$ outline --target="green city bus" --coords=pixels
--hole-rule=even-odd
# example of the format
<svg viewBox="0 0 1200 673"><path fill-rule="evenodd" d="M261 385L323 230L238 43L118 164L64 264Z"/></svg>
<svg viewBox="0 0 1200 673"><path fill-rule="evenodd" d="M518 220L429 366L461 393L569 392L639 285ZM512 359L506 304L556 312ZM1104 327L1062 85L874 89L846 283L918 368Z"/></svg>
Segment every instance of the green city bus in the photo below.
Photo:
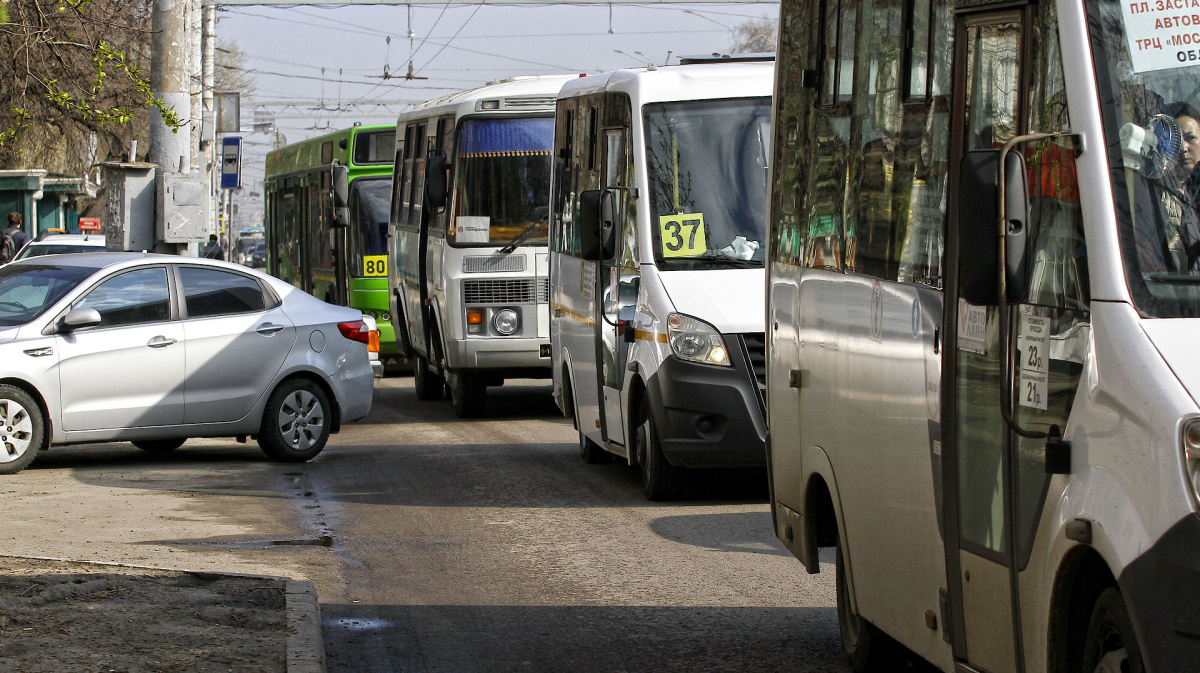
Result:
<svg viewBox="0 0 1200 673"><path fill-rule="evenodd" d="M389 312L387 239L395 131L395 126L357 126L285 146L267 154L265 178L265 224L267 272L327 302L356 308L376 318L380 334L380 354L385 362L398 354Z"/></svg>

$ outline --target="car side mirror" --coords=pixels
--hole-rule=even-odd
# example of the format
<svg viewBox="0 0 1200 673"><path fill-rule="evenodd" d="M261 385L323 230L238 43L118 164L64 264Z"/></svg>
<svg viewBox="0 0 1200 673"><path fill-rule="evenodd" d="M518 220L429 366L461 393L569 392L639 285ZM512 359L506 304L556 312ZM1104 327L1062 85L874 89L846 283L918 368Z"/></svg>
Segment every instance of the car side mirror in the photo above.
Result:
<svg viewBox="0 0 1200 673"><path fill-rule="evenodd" d="M447 175L448 163L442 150L430 150L426 160L425 193L426 203L435 213L439 213L445 208L448 196L448 182Z"/></svg>
<svg viewBox="0 0 1200 673"><path fill-rule="evenodd" d="M995 306L999 304L999 239L998 218L999 165L1000 149L971 150L963 156L960 166L957 224L958 228L960 296L971 304L979 306ZM1025 161L1019 152L1009 151L1004 172L1005 226L1006 303L1017 304L1025 296L1025 255L1029 207Z"/></svg>
<svg viewBox="0 0 1200 673"><path fill-rule="evenodd" d="M581 243L581 259L588 261L597 261L601 259L602 250L601 241L601 203L603 192L599 190L587 190L579 193L579 219L578 223Z"/></svg>
<svg viewBox="0 0 1200 673"><path fill-rule="evenodd" d="M79 307L68 312L59 322L61 331L69 332L83 328L96 326L101 324L102 320L101 316L97 310L93 308Z"/></svg>

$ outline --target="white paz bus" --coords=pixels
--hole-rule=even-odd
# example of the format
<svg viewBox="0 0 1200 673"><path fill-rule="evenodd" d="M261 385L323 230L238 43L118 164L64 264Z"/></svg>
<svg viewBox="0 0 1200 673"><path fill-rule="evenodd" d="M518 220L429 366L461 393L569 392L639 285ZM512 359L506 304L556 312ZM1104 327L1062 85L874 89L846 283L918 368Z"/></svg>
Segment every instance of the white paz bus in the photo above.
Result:
<svg viewBox="0 0 1200 673"><path fill-rule="evenodd" d="M392 319L401 352L412 359L417 397L423 400L441 399L448 387L455 412L461 417L479 416L485 410L487 386L502 385L505 378L549 377L547 218L555 93L571 76L517 77L426 102L400 115L398 121L392 213Z"/></svg>
<svg viewBox="0 0 1200 673"><path fill-rule="evenodd" d="M591 463L617 455L640 469L646 496L655 500L680 496L690 468L762 467L765 463L764 372L764 263L772 63L727 58L682 60L679 66L619 71L570 81L560 93L556 120L551 225L551 336L554 396L578 428L581 457Z"/></svg>
<svg viewBox="0 0 1200 673"><path fill-rule="evenodd" d="M767 277L769 466L776 534L811 572L819 572L818 548L836 547L838 614L845 653L857 672L884 666L895 640L946 672L1176 672L1200 670L1200 398L1200 71L1200 4L1189 0L1051 0L993 3L977 0L783 0L776 84Z"/></svg>

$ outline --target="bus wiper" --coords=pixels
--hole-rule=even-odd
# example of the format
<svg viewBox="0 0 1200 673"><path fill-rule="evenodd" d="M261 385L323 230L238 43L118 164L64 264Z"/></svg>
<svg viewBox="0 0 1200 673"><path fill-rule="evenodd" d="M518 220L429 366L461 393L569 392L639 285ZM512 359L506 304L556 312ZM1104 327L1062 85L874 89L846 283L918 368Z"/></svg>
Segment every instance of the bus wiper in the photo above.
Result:
<svg viewBox="0 0 1200 673"><path fill-rule="evenodd" d="M507 244L498 251L503 254L511 254L535 232L539 229L547 224L548 220L542 219L530 225L520 233Z"/></svg>
<svg viewBox="0 0 1200 673"><path fill-rule="evenodd" d="M1184 274L1165 272L1154 272L1145 274L1146 281L1163 282L1194 284L1200 284L1200 276L1196 275Z"/></svg>
<svg viewBox="0 0 1200 673"><path fill-rule="evenodd" d="M694 259L709 261L716 261L742 267L758 267L764 264L763 260L743 259L729 256L716 251L711 250Z"/></svg>

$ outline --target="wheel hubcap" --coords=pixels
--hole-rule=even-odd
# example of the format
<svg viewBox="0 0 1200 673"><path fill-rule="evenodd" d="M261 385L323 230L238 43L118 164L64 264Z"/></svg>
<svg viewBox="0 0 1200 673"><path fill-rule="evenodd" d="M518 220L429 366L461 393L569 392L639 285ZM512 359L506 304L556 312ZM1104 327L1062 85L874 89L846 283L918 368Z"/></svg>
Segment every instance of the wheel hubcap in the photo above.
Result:
<svg viewBox="0 0 1200 673"><path fill-rule="evenodd" d="M0 400L0 462L11 462L17 460L29 450L32 439L33 424L28 411L20 404L13 400Z"/></svg>
<svg viewBox="0 0 1200 673"><path fill-rule="evenodd" d="M286 444L295 451L306 451L315 445L322 434L325 419L322 407L315 395L305 390L299 390L288 395L281 406L278 418L280 432Z"/></svg>

